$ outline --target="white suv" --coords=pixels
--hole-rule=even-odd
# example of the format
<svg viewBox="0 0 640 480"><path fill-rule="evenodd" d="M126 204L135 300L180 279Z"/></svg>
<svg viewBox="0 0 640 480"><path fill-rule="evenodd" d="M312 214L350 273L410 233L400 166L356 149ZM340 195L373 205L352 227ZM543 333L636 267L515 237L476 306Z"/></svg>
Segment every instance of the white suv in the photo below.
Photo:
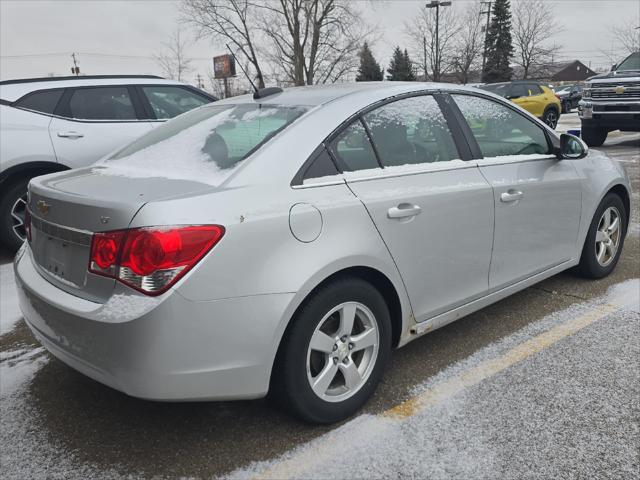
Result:
<svg viewBox="0 0 640 480"><path fill-rule="evenodd" d="M153 76L85 76L11 80L0 82L0 241L15 251L25 239L25 233L23 224L27 183L35 176L88 165L153 128L168 119L216 99L207 93L189 85Z"/></svg>

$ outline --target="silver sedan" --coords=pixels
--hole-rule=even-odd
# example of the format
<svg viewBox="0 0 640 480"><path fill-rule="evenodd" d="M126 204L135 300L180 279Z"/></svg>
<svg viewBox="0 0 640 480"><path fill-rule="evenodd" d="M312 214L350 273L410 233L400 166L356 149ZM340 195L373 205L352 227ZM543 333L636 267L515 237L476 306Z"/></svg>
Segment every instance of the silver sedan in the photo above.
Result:
<svg viewBox="0 0 640 480"><path fill-rule="evenodd" d="M375 391L392 349L570 267L590 279L606 276L617 266L630 215L629 181L620 165L570 135L559 135L520 108L490 93L454 85L387 82L268 90L207 105L173 119L91 167L32 179L28 197L27 241L14 260L21 309L32 332L53 355L89 377L135 397L158 400L210 400L259 398L269 394L283 407L309 422L332 423L355 413Z"/></svg>

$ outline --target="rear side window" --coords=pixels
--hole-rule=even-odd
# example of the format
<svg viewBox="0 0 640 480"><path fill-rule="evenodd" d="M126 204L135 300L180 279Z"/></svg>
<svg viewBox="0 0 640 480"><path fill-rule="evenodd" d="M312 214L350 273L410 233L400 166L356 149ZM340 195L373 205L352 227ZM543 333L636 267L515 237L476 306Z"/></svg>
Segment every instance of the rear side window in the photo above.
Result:
<svg viewBox="0 0 640 480"><path fill-rule="evenodd" d="M485 158L511 155L546 154L550 152L550 147L543 129L532 121L528 119L506 106L492 100L475 96L454 94L452 96L455 100L469 126Z"/></svg>
<svg viewBox="0 0 640 480"><path fill-rule="evenodd" d="M373 142L379 155L383 166L395 166L448 161L459 158L459 156L445 118L436 100L431 96L424 95L399 100L384 105L364 115L364 119L370 130Z"/></svg>
<svg viewBox="0 0 640 480"><path fill-rule="evenodd" d="M528 84L527 87L529 90L529 94L532 96L540 95L544 93L542 89L539 85L533 84Z"/></svg>
<svg viewBox="0 0 640 480"><path fill-rule="evenodd" d="M306 107L297 107L247 104L231 105L214 105L194 110L161 125L116 153L107 163L118 163L120 167L138 169L149 177L149 171L156 171L162 176L193 177L207 181L207 177L221 179L224 175L215 174L230 170L238 164L267 141L292 123L306 111Z"/></svg>
<svg viewBox="0 0 640 480"><path fill-rule="evenodd" d="M513 84L509 92L509 98L517 98L529 96L529 90L525 84Z"/></svg>
<svg viewBox="0 0 640 480"><path fill-rule="evenodd" d="M341 132L332 142L330 146L331 151L344 171L355 171L375 168L379 167L374 151L366 131L360 120L356 120Z"/></svg>
<svg viewBox="0 0 640 480"><path fill-rule="evenodd" d="M48 90L38 91L28 94L17 101L14 105L17 107L35 111L38 112L52 115L62 95L63 90L59 89L60 90Z"/></svg>
<svg viewBox="0 0 640 480"><path fill-rule="evenodd" d="M71 96L69 104L69 113L71 117L75 119L98 120L134 120L137 118L127 87L99 87L95 88L88 88L76 89Z"/></svg>
<svg viewBox="0 0 640 480"><path fill-rule="evenodd" d="M169 119L210 102L208 98L191 91L185 88L173 86L144 86L142 89L152 108L155 115L156 119Z"/></svg>

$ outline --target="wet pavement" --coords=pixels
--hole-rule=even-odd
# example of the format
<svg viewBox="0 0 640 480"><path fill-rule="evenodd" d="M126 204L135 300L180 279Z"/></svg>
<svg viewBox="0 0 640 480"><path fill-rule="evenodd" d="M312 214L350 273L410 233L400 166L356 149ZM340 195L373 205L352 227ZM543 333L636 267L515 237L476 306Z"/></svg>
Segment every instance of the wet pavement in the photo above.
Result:
<svg viewBox="0 0 640 480"><path fill-rule="evenodd" d="M9 253L0 250L0 321L0 462L3 478L117 478L250 476L343 477L514 477L536 476L637 478L640 438L638 351L640 313L630 305L640 293L634 280L640 276L640 134L615 134L600 148L622 161L632 178L634 211L625 248L617 269L606 279L590 282L565 272L421 338L394 353L380 388L359 417L337 426L315 427L297 422L264 401L168 404L136 400L92 381L51 357L36 343L24 323L9 305L14 297ZM624 288L624 304L598 321L432 407L420 409L400 421L388 421L385 412L413 398L424 389L514 345L573 318L588 315L594 305L606 304L619 288ZM341 440L346 455L325 466L302 467L295 457L311 449L320 451ZM573 128L573 115L563 116L559 129ZM287 461L288 469L278 470L278 466Z"/></svg>

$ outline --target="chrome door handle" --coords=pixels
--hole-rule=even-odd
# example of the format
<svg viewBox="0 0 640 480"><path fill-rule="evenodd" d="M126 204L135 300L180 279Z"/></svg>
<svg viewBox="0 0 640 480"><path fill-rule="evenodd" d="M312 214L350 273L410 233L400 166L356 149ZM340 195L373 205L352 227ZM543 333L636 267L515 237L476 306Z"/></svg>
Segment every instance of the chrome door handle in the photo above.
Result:
<svg viewBox="0 0 640 480"><path fill-rule="evenodd" d="M510 190L507 192L502 193L500 197L501 201L507 203L516 201L522 199L524 195L522 191L514 190Z"/></svg>
<svg viewBox="0 0 640 480"><path fill-rule="evenodd" d="M389 218L393 219L410 217L415 216L422 212L420 206L407 203L400 203L397 207L393 207L389 209L387 214Z"/></svg>
<svg viewBox="0 0 640 480"><path fill-rule="evenodd" d="M57 133L58 137L74 139L81 138L85 136L81 133L73 131L69 131L67 132L59 132Z"/></svg>

